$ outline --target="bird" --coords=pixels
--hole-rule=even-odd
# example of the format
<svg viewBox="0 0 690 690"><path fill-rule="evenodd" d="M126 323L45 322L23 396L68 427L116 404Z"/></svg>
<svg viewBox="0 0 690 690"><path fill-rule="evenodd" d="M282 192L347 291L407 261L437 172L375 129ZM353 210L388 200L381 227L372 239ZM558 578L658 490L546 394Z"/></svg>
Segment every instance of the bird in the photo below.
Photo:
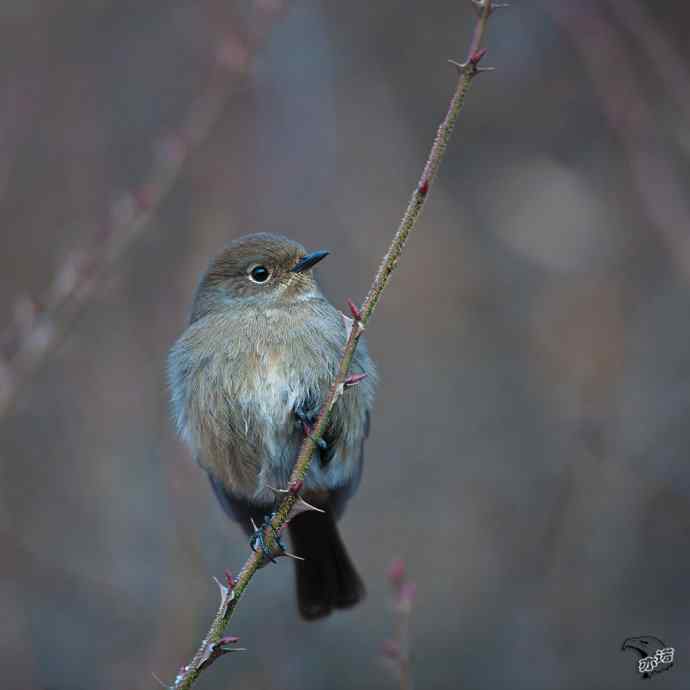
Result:
<svg viewBox="0 0 690 690"><path fill-rule="evenodd" d="M307 252L302 244L281 235L260 232L235 239L212 259L195 292L188 326L172 346L168 358L168 379L173 417L179 434L200 466L207 472L213 491L225 513L256 541L256 525L265 525L276 505L276 489L286 488L305 434L309 434L337 373L348 334L347 321L323 294L314 276L314 267L330 253L326 251ZM376 368L361 337L353 358L350 373L367 375L355 386L347 388L337 401L304 480L300 496L323 512L308 511L291 518L288 528L294 552L303 560L295 560L298 611L305 620L314 620L359 603L366 590L340 536L337 523L360 483L377 377Z"/></svg>

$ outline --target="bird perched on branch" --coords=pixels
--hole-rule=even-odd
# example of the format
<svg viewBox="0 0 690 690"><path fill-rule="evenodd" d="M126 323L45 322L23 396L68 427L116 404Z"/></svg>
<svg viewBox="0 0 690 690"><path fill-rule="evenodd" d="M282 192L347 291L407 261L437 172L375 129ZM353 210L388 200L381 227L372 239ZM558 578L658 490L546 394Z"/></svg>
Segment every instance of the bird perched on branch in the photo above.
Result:
<svg viewBox="0 0 690 690"><path fill-rule="evenodd" d="M261 233L239 238L213 260L196 290L189 327L176 342L169 355L169 381L177 429L209 476L215 493L226 513L252 534L252 521L260 526L275 507L275 489L286 488L305 433L309 433L337 373L347 335L346 319L322 294L311 270L328 252L307 253L303 246L285 237ZM306 620L326 616L332 609L350 607L362 599L365 590L337 531L336 522L359 485L375 383L375 367L361 338L350 371L368 375L338 399L304 481L302 496L325 513L307 512L290 519L289 530L296 554L305 560L296 560L298 610Z"/></svg>

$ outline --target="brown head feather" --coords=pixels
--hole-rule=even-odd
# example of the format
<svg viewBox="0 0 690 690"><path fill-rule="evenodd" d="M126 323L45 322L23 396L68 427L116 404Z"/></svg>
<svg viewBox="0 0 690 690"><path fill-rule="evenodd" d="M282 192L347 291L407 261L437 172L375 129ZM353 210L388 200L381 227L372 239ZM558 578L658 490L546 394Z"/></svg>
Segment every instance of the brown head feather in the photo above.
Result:
<svg viewBox="0 0 690 690"><path fill-rule="evenodd" d="M260 306L284 301L293 302L299 295L319 291L311 270L297 273L290 272L300 259L307 254L306 249L299 243L283 236L266 233L259 233L244 236L234 241L212 260L197 289L192 312L191 322L217 310L226 308L232 299L249 298ZM259 283L251 279L252 270L258 267L264 267L270 275L265 282Z"/></svg>

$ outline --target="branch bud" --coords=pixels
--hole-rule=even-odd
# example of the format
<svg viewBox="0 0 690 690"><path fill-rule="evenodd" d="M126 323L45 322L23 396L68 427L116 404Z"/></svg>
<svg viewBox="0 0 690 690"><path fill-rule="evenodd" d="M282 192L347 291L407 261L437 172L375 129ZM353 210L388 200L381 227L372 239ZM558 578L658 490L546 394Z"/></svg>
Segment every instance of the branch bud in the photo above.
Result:
<svg viewBox="0 0 690 690"><path fill-rule="evenodd" d="M353 318L357 322L361 322L362 318L362 315L360 310L350 298L348 298L347 303Z"/></svg>
<svg viewBox="0 0 690 690"><path fill-rule="evenodd" d="M296 480L291 482L288 486L288 491L294 495L298 495L302 489L304 484L303 480Z"/></svg>
<svg viewBox="0 0 690 690"><path fill-rule="evenodd" d="M470 64L476 67L481 60L487 52L487 48L481 48L477 50L470 56L469 61Z"/></svg>

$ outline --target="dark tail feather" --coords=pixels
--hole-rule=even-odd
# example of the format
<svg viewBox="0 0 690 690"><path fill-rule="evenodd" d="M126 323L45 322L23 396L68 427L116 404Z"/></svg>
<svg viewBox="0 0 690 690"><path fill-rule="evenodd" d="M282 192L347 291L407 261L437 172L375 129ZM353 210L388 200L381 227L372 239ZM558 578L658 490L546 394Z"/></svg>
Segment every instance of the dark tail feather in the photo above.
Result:
<svg viewBox="0 0 690 690"><path fill-rule="evenodd" d="M300 614L308 621L328 615L333 608L348 608L358 603L365 596L365 588L350 559L338 532L333 515L309 512L298 516L291 521L289 527L295 554L305 559L304 561L296 560L297 597Z"/></svg>

